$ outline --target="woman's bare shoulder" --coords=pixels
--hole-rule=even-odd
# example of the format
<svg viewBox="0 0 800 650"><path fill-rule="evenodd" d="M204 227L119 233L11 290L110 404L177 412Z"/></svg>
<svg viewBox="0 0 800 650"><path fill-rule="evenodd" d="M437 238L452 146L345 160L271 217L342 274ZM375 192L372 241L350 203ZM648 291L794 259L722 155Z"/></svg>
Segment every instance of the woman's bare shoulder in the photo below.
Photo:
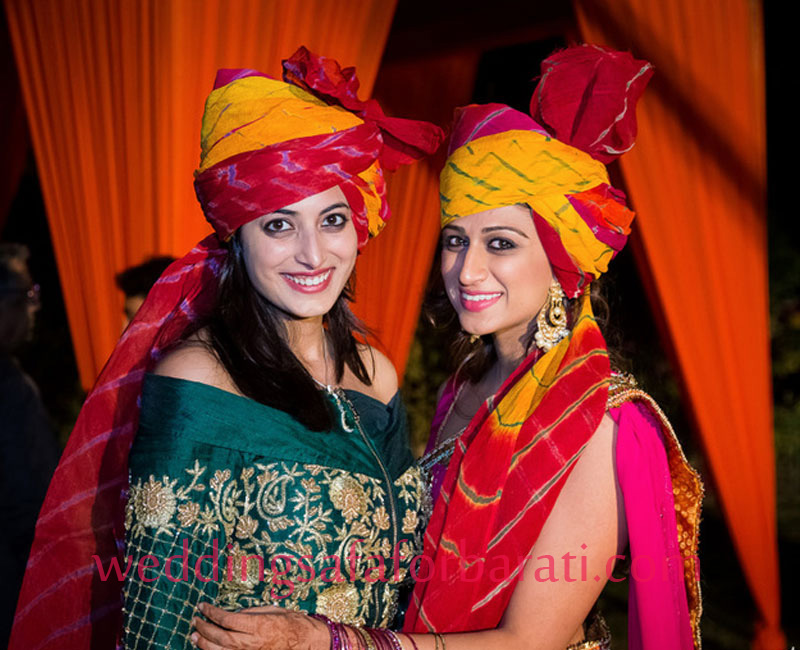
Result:
<svg viewBox="0 0 800 650"><path fill-rule="evenodd" d="M397 392L399 384L396 370L392 362L386 355L376 348L368 345L363 345L358 349L372 383L368 392L384 403L388 403Z"/></svg>
<svg viewBox="0 0 800 650"><path fill-rule="evenodd" d="M208 345L205 333L201 330L168 352L156 365L153 369L154 374L207 384L230 392L239 393L230 376L214 352Z"/></svg>

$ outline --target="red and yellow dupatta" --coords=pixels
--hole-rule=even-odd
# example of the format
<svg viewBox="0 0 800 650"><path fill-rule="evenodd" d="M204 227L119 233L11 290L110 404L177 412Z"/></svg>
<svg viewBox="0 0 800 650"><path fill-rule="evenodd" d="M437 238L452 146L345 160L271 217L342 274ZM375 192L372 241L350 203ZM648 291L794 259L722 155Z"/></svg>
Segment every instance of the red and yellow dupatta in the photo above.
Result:
<svg viewBox="0 0 800 650"><path fill-rule="evenodd" d="M419 565L418 580L405 622L406 632L463 632L497 627L533 546L567 479L606 411L610 373L606 344L593 316L588 292L581 297L581 310L570 336L543 355L537 350L524 360L495 396L483 405L457 443L425 539L425 566Z"/></svg>

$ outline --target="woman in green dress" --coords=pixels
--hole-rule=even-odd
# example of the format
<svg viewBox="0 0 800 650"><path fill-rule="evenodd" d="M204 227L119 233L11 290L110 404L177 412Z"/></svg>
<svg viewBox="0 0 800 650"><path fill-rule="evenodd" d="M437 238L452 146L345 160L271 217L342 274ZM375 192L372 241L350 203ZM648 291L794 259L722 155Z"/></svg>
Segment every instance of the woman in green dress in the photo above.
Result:
<svg viewBox="0 0 800 650"><path fill-rule="evenodd" d="M16 622L15 647L109 647L115 634L125 648L189 648L191 621L201 600L231 608L278 604L287 609L318 613L352 625L391 625L412 557L420 550L429 502L428 491L408 449L405 417L392 362L363 342L365 333L348 308L357 251L381 229L388 216L383 170L416 160L438 147L443 133L431 124L386 117L376 103L357 100L355 72L302 48L284 63L284 82L250 70L221 70L206 104L201 135L201 163L194 180L198 198L215 233L167 269L124 334L85 405L43 509ZM117 506L128 476L125 509ZM56 565L62 580L51 581Z"/></svg>

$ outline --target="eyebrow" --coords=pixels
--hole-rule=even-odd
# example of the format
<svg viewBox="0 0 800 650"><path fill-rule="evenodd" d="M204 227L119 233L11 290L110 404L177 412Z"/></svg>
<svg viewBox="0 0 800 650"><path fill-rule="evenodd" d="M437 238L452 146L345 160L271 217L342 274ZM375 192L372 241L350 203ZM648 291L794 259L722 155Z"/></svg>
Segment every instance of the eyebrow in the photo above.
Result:
<svg viewBox="0 0 800 650"><path fill-rule="evenodd" d="M508 226L491 226L482 229L481 233L487 233L496 231L501 230L508 230L516 233L528 239L529 237L522 231L514 227Z"/></svg>
<svg viewBox="0 0 800 650"><path fill-rule="evenodd" d="M482 229L481 233L488 233L501 230L509 230L516 233L525 238L529 239L528 235L518 229L511 226L490 226ZM464 234L466 233L465 229L459 226L447 224L443 230L449 229L454 230L460 234Z"/></svg>
<svg viewBox="0 0 800 650"><path fill-rule="evenodd" d="M319 215L322 215L337 209L342 209L342 208L350 210L351 209L348 203L342 202L338 202L327 207L320 211ZM289 216L294 216L298 214L297 211L292 210L287 208L282 208L273 211L269 214L281 214Z"/></svg>

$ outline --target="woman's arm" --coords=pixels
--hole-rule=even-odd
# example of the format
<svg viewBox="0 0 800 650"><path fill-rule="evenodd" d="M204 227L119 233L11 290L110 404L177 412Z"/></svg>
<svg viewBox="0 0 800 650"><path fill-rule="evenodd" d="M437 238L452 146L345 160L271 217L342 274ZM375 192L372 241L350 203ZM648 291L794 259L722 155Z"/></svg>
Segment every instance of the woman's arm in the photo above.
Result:
<svg viewBox="0 0 800 650"><path fill-rule="evenodd" d="M447 650L522 650L563 650L569 643L582 640L582 624L607 581L614 564L615 557L626 544L624 509L616 478L614 455L616 424L606 414L566 483L532 550L520 581L516 586L501 624L496 630L444 635ZM250 615L225 612L207 606L203 611L212 622L196 621L197 643L202 650L224 648L280 648L301 647L313 650L328 650L330 637L323 633L323 624L306 618L308 635L302 638L301 645L281 645L280 637L275 634L276 620L287 615L275 612L258 620L240 618ZM434 636L414 634L413 639L419 650L436 650ZM400 635L404 648L411 650L412 645L404 635Z"/></svg>

